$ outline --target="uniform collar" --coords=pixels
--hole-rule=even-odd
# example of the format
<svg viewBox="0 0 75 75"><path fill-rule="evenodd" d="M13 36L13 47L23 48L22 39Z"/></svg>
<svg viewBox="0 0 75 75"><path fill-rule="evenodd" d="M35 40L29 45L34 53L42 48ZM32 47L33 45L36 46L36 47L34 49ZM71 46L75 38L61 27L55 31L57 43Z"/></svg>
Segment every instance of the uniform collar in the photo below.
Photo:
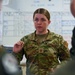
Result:
<svg viewBox="0 0 75 75"><path fill-rule="evenodd" d="M37 41L36 38L36 30L33 34L32 32L32 36L31 40ZM51 33L49 29L47 35L46 40L50 40L51 36Z"/></svg>

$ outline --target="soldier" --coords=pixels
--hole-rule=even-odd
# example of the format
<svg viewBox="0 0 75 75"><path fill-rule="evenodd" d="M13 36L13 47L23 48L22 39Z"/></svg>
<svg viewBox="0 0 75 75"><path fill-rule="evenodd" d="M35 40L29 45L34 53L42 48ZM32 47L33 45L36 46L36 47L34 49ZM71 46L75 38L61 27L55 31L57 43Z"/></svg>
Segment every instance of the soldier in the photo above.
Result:
<svg viewBox="0 0 75 75"><path fill-rule="evenodd" d="M43 8L39 8L36 10L35 11L33 15L33 20L35 28L36 29L35 32L32 33L23 37L20 41L15 44L13 50L14 54L20 63L21 59L22 60L24 53L25 55L27 60L26 63L26 75L50 75L53 71L54 73L54 70L62 64L66 63L66 61L68 61L70 57L70 55L67 42L65 41L61 35L56 34L53 32L52 32L47 28L51 22L50 19L50 15L48 11L49 10L47 10ZM60 59L60 63L59 61Z"/></svg>

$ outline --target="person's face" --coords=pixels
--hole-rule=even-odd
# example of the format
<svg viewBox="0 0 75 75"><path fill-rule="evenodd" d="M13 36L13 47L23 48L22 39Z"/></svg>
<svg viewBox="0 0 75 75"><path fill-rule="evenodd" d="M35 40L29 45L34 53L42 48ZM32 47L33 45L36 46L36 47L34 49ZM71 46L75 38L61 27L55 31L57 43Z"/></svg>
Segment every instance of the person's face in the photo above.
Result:
<svg viewBox="0 0 75 75"><path fill-rule="evenodd" d="M50 24L50 22L45 15L37 13L36 15L35 13L34 19L33 19L36 30L37 35L38 34L42 34L46 33L48 25Z"/></svg>

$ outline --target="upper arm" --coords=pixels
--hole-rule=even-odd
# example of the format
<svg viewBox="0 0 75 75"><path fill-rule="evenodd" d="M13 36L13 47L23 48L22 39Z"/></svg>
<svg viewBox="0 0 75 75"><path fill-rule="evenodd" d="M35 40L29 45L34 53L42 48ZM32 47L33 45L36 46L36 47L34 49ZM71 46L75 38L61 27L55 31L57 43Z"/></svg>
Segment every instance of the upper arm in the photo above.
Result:
<svg viewBox="0 0 75 75"><path fill-rule="evenodd" d="M67 41L64 40L62 36L61 35L59 42L59 46L58 53L60 61L68 60L70 58L70 54Z"/></svg>

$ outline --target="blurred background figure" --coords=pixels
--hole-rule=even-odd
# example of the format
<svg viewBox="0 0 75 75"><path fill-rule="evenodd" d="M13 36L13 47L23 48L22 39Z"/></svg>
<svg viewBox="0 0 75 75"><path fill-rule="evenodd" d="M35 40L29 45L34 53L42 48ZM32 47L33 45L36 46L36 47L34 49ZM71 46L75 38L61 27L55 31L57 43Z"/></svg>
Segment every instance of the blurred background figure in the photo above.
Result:
<svg viewBox="0 0 75 75"><path fill-rule="evenodd" d="M0 45L0 75L22 75L22 72L19 66L18 65L16 58L11 54L7 53L5 48L7 48L2 45ZM0 12L1 14L2 4L3 0L0 0Z"/></svg>
<svg viewBox="0 0 75 75"><path fill-rule="evenodd" d="M70 51L70 52L72 59L75 59L75 26L72 32L73 33L72 36L72 40L71 45L72 43L72 47ZM70 8L71 12L75 19L75 0L71 0L71 3Z"/></svg>
<svg viewBox="0 0 75 75"><path fill-rule="evenodd" d="M19 66L18 65L17 61L13 55L6 52L3 46L0 46L0 75L22 75L22 71L21 71Z"/></svg>
<svg viewBox="0 0 75 75"><path fill-rule="evenodd" d="M75 0L71 0L70 7L71 12L74 17L75 17Z"/></svg>

